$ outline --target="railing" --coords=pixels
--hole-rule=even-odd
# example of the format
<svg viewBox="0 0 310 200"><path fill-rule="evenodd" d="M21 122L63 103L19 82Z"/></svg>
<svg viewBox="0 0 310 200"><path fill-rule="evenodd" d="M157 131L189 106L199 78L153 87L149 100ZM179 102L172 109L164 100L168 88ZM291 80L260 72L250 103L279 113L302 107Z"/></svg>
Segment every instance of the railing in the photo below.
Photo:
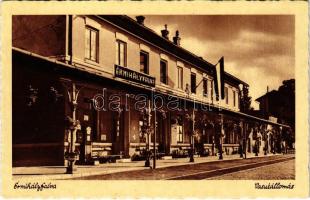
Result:
<svg viewBox="0 0 310 200"><path fill-rule="evenodd" d="M287 154L295 154L295 149L288 149L287 152Z"/></svg>

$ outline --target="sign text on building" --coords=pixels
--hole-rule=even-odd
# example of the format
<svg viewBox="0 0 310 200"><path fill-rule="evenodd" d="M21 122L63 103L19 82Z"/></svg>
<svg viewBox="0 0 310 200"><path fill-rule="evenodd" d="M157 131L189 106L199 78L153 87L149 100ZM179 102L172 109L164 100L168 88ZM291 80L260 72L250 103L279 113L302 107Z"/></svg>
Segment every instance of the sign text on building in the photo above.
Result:
<svg viewBox="0 0 310 200"><path fill-rule="evenodd" d="M138 72L131 70L127 68L116 65L115 66L115 77L117 77L128 80L142 84L147 85L153 87L155 87L155 78Z"/></svg>

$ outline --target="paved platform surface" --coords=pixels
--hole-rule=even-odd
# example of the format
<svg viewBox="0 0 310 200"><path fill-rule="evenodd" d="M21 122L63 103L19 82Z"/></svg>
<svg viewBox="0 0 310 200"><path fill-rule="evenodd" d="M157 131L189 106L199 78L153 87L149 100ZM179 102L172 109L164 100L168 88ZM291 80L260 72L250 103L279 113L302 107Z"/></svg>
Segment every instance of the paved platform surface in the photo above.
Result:
<svg viewBox="0 0 310 200"><path fill-rule="evenodd" d="M272 164L259 167L257 167L253 169L244 170L232 173L224 174L224 175L207 178L209 180L291 180L295 179L295 159L293 159L286 161Z"/></svg>
<svg viewBox="0 0 310 200"><path fill-rule="evenodd" d="M149 169L148 167L144 167L144 161L133 161L126 163L109 163L97 165L96 166L90 165L78 165L76 170L74 174L65 174L66 170L66 166L53 166L31 167L13 167L13 179L36 179L40 178L45 179L68 179L98 175L110 174L114 173L140 170ZM219 160L217 156L200 157L196 157L194 163L189 162L189 158L182 158L166 160L156 160L157 169L175 166L186 165L191 165L200 163L215 162L213 161L221 162L229 160L241 160L239 153L235 155L224 155L223 160ZM278 154L270 154L266 155L259 155L258 157L262 157L279 156ZM254 154L247 154L247 158L252 158L256 157ZM151 164L152 167L152 161Z"/></svg>

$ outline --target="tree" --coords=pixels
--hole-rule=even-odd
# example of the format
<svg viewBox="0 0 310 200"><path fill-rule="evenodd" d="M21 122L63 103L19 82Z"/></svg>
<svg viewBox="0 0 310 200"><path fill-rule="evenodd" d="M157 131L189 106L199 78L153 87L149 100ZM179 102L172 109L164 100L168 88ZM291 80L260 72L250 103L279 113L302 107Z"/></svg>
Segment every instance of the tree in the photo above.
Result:
<svg viewBox="0 0 310 200"><path fill-rule="evenodd" d="M244 85L243 88L240 100L240 111L246 113L251 113L249 112L253 110L253 108L251 106L252 97L250 96L249 95L249 87Z"/></svg>
<svg viewBox="0 0 310 200"><path fill-rule="evenodd" d="M281 123L285 123L290 125L294 132L295 128L295 79L291 79L289 80L284 80L278 90L279 98L280 101L278 105L279 106L278 113L278 117L281 121Z"/></svg>
<svg viewBox="0 0 310 200"><path fill-rule="evenodd" d="M282 123L289 124L294 130L295 120L295 79L291 79L289 80L284 80L279 88L277 92L276 105L274 105L275 110L272 114L278 118L280 123Z"/></svg>

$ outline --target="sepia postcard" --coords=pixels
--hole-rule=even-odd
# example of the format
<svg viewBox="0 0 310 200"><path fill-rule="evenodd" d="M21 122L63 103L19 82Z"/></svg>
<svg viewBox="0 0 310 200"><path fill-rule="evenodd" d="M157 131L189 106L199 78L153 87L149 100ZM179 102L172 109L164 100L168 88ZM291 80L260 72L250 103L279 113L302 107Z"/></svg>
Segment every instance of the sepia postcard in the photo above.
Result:
<svg viewBox="0 0 310 200"><path fill-rule="evenodd" d="M156 197L162 198L259 197L309 197L308 90L308 2L167 2L161 1L143 2L52 2L2 2L1 134L1 164L2 196L7 197L131 198Z"/></svg>

